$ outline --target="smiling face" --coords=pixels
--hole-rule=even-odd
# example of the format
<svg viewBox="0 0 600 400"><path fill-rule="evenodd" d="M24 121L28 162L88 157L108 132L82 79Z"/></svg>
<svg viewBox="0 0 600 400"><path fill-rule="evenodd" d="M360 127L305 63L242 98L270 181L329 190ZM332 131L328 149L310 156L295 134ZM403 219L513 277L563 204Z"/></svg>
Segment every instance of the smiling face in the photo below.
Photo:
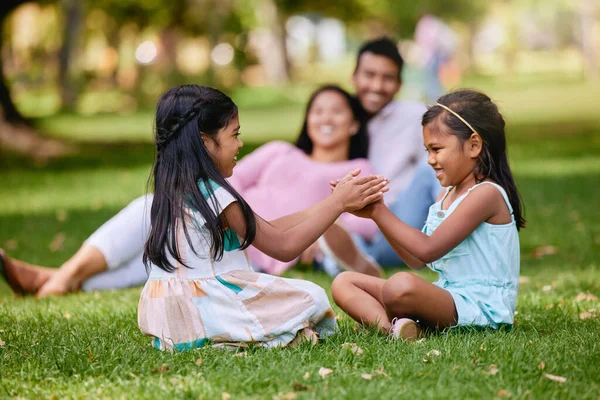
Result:
<svg viewBox="0 0 600 400"><path fill-rule="evenodd" d="M351 135L358 133L359 123L355 119L351 108L347 101L343 95L332 90L327 90L318 94L314 99L308 111L307 118L307 133L313 144L313 151L318 148L331 150L340 146L349 147Z"/></svg>
<svg viewBox="0 0 600 400"><path fill-rule="evenodd" d="M215 141L203 135L203 141L215 164L221 173L226 178L231 177L233 173L233 168L235 167L239 150L243 146L243 142L239 139L240 129L239 119L236 114L225 127L220 129L217 134Z"/></svg>
<svg viewBox="0 0 600 400"><path fill-rule="evenodd" d="M444 187L451 186L457 186L474 176L474 170L478 156L481 150L479 134L474 134L467 140L463 144L457 136L432 128L430 124L423 127L423 134L425 147L428 152L428 163L432 166L436 173L436 177Z"/></svg>
<svg viewBox="0 0 600 400"><path fill-rule="evenodd" d="M366 52L361 55L355 72L352 79L356 92L357 96L364 109L371 115L376 114L392 101L399 90L401 85L399 68L396 63L386 56L378 55L370 52Z"/></svg>

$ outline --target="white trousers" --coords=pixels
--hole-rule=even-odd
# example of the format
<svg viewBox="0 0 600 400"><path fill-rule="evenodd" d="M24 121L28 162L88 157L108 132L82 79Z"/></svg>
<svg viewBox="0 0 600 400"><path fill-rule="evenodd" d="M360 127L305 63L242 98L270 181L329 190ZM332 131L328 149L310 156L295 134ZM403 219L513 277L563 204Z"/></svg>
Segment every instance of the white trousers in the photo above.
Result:
<svg viewBox="0 0 600 400"><path fill-rule="evenodd" d="M147 194L134 200L116 215L106 222L88 238L85 243L98 249L106 259L108 270L99 274L92 276L83 283L82 287L83 291L118 289L141 285L146 282L148 275L142 260L145 243L148 237L150 229L150 212L153 198L153 194Z"/></svg>

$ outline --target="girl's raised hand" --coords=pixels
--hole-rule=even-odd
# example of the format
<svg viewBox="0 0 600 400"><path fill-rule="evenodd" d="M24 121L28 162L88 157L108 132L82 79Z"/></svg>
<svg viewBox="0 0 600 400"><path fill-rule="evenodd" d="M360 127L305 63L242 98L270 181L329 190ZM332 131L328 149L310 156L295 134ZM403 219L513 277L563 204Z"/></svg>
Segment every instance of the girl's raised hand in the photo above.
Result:
<svg viewBox="0 0 600 400"><path fill-rule="evenodd" d="M384 193L389 190L388 186L389 180L381 176L371 175L363 177L356 177L361 170L355 170L350 173L340 180L331 182L332 190L332 195L338 197L343 206L345 212L350 212L361 209L371 203L382 199Z"/></svg>
<svg viewBox="0 0 600 400"><path fill-rule="evenodd" d="M356 177L360 174L361 170L360 169L356 169L352 171L351 171L346 175L342 178L337 179L332 181L330 181L330 188L332 194L334 190L337 185L341 183L346 182Z"/></svg>

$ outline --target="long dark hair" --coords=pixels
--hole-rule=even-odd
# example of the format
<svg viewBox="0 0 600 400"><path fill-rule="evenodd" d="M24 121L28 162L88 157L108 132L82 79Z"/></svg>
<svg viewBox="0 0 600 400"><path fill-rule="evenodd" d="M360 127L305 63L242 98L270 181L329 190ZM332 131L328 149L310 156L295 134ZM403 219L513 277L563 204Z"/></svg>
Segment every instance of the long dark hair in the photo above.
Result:
<svg viewBox="0 0 600 400"><path fill-rule="evenodd" d="M491 179L505 189L512 207L515 220L518 229L525 227L526 222L523 216L523 203L518 191L508 162L506 145L505 128L505 121L497 107L488 96L475 90L461 89L447 94L439 98L437 102L449 108L467 121L482 138L482 149L475 166L474 174L477 182ZM435 105L427 109L422 118L422 125L441 124L438 129L457 136L463 144L473 133L467 125L451 113L439 106Z"/></svg>
<svg viewBox="0 0 600 400"><path fill-rule="evenodd" d="M220 210L211 182L223 188L235 198L242 210L246 225L246 229L241 248L245 248L253 241L256 231L256 222L252 210L239 194L233 189L219 171L203 142L201 133L218 145L216 138L219 130L227 126L238 113L237 107L229 97L214 88L195 85L185 85L172 88L165 92L158 101L154 125L156 149L156 155L149 181L149 187L153 181L154 195L151 210L151 230L144 249L143 260L147 268L151 263L168 272L173 272L177 268L168 260L170 254L177 263L187 266L177 246L177 230L182 229L193 252L198 255L192 244L187 225L191 214L195 212L199 213L205 222L204 228L209 232L212 259L219 260L223 257L225 231L227 227L227 220L212 210ZM201 194L199 185L204 186L210 194L207 199Z"/></svg>
<svg viewBox="0 0 600 400"><path fill-rule="evenodd" d="M359 102L343 89L336 85L325 85L316 90L311 96L306 107L304 122L295 145L309 155L313 152L313 143L309 136L307 127L308 123L308 115L314 101L319 94L328 91L332 91L338 93L343 96L351 110L355 120L359 123L359 128L356 134L351 136L349 150L348 159L367 158L368 154L369 139L366 128L366 114Z"/></svg>

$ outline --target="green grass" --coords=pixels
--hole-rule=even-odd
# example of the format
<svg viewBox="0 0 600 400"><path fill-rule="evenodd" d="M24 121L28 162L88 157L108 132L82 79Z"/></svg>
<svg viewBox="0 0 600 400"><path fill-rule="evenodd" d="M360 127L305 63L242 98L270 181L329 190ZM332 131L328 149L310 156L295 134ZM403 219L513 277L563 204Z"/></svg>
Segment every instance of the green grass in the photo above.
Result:
<svg viewBox="0 0 600 400"><path fill-rule="evenodd" d="M431 335L417 344L393 343L375 332L358 329L337 307L341 331L312 349L304 345L296 350L251 349L241 356L212 348L177 354L157 353L137 328L136 311L139 289L81 294L41 301L13 298L5 284L0 284L0 382L0 397L11 398L221 398L225 392L233 398L272 398L292 393L301 398L451 398L543 398L600 398L600 300L577 301L578 293L600 294L600 119L591 98L598 98L599 86L569 81L523 83L509 80L501 82L473 82L499 100L507 115L511 162L525 202L528 227L521 232L522 275L528 278L521 286L517 306L517 325L511 332L459 331ZM144 190L152 155L150 113L125 117L89 117L63 116L39 121L51 133L79 141L81 152L41 167L7 153L0 156L0 246L8 247L11 255L36 263L58 267L97 227ZM302 107L290 104L272 109L241 109L240 115L248 151L271 137L293 139L302 118ZM309 279L329 289L331 280L324 275L297 268L287 276ZM359 356L341 347L345 343L356 343L364 352ZM535 249L552 245L557 254L540 257ZM51 251L50 243L61 233L66 240ZM325 380L317 374L320 367L334 370ZM544 377L545 373L567 378L563 384ZM580 319L580 314L593 309L594 318ZM424 272L422 276L434 280L434 273ZM372 380L363 379L360 374L372 374ZM439 357L427 353L437 349Z"/></svg>

